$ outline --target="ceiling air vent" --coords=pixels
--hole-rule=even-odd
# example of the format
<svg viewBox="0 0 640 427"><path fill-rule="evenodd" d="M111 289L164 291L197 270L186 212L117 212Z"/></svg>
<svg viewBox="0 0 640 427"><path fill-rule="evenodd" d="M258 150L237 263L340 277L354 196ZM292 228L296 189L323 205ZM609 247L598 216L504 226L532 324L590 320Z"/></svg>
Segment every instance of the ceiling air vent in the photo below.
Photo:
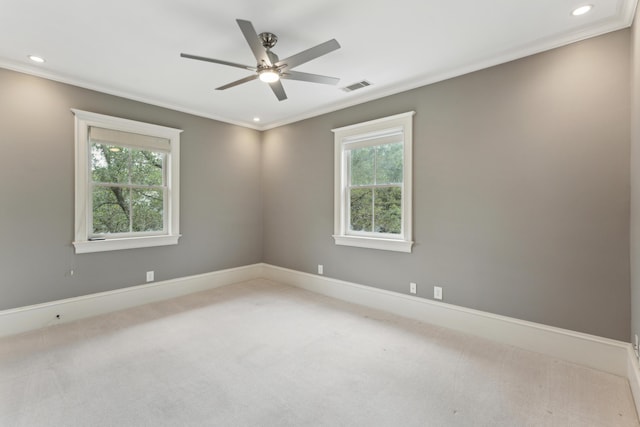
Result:
<svg viewBox="0 0 640 427"><path fill-rule="evenodd" d="M363 88L371 85L371 83L365 80L358 82L342 88L343 91L348 92L349 92Z"/></svg>

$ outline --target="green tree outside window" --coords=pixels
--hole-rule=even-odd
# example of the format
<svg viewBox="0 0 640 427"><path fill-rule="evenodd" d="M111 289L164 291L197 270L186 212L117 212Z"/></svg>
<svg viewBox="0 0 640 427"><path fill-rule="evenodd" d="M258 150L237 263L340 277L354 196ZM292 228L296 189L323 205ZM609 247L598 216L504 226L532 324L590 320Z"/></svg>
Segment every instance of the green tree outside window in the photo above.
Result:
<svg viewBox="0 0 640 427"><path fill-rule="evenodd" d="M151 151L97 143L92 143L91 148L91 174L93 186L92 194L93 234L125 233L155 231L162 231L164 227L163 213L164 209L165 187L164 168L165 154Z"/></svg>
<svg viewBox="0 0 640 427"><path fill-rule="evenodd" d="M400 234L402 225L402 191L403 169L403 144L398 142L354 149L350 151L350 180L349 191L350 213L350 230L355 231Z"/></svg>

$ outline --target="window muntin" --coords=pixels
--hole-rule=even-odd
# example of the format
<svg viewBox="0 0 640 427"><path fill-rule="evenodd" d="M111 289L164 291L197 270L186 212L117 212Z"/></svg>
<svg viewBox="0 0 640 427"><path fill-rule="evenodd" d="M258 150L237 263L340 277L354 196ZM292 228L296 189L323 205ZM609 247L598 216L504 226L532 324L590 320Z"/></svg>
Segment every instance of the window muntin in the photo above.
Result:
<svg viewBox="0 0 640 427"><path fill-rule="evenodd" d="M177 244L179 233L179 140L180 130L72 109L76 117L76 232L74 244L77 253Z"/></svg>
<svg viewBox="0 0 640 427"><path fill-rule="evenodd" d="M336 244L407 252L411 252L411 186L412 120L413 112L402 114L333 130L335 134L335 229L334 237Z"/></svg>

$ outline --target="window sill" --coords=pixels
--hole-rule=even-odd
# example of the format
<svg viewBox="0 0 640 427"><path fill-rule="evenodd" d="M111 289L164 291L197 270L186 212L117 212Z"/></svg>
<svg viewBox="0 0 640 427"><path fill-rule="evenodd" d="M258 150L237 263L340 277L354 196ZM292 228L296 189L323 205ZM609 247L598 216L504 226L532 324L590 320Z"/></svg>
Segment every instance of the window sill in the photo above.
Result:
<svg viewBox="0 0 640 427"><path fill-rule="evenodd" d="M340 245L366 248L400 252L411 253L413 242L411 241L365 237L341 235L334 235L335 244Z"/></svg>
<svg viewBox="0 0 640 427"><path fill-rule="evenodd" d="M169 235L167 236L159 236L137 237L114 239L87 241L81 241L73 242L76 254L87 253L110 251L128 249L150 247L170 245L177 245L180 235Z"/></svg>

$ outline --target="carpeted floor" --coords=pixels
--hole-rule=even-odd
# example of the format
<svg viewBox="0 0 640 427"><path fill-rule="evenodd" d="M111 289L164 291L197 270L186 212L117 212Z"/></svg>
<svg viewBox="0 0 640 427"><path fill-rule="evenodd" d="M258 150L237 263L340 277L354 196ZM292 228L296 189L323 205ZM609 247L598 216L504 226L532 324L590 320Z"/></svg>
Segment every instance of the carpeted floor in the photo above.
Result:
<svg viewBox="0 0 640 427"><path fill-rule="evenodd" d="M504 345L349 304L264 280L256 280L7 338L0 340L0 426L413 426L639 426L638 419L626 379Z"/></svg>

